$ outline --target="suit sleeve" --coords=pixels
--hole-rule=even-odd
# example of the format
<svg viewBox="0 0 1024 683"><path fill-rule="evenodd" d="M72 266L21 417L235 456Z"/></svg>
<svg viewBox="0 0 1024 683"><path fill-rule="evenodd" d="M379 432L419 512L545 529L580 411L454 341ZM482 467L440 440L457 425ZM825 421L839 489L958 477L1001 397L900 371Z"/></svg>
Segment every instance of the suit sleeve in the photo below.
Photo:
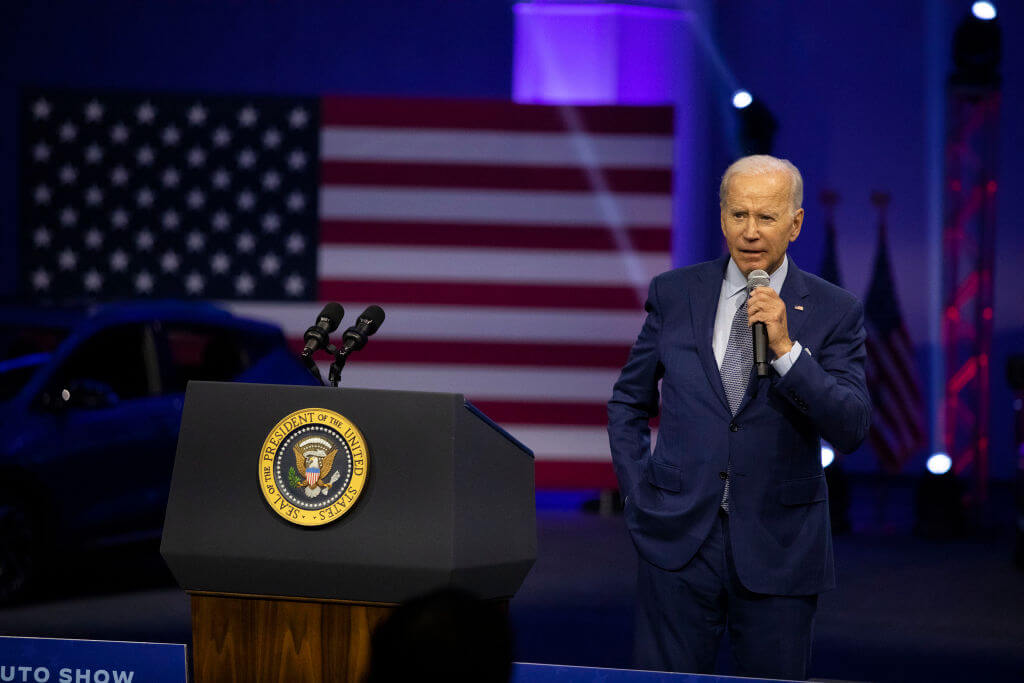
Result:
<svg viewBox="0 0 1024 683"><path fill-rule="evenodd" d="M822 437L841 452L847 453L856 449L867 435L871 414L871 403L866 385L864 366L866 354L862 304L854 298L834 330L829 334L821 348L813 355L805 349L784 377L777 379L774 386L791 404L809 417Z"/></svg>
<svg viewBox="0 0 1024 683"><path fill-rule="evenodd" d="M662 322L657 293L657 279L650 286L645 308L647 315L644 324L615 385L608 406L608 429L612 458L621 492L628 497L639 479L642 465L650 455L651 435L649 421L658 414L659 398L658 383L665 372L660 360L658 344Z"/></svg>

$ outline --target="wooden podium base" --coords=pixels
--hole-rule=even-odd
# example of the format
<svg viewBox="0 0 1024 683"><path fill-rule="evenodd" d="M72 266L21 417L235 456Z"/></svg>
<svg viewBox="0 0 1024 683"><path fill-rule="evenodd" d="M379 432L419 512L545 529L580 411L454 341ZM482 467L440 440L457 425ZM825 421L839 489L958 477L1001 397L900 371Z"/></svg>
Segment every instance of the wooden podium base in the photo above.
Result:
<svg viewBox="0 0 1024 683"><path fill-rule="evenodd" d="M236 682L241 683L310 682L360 683L367 671L372 630L395 609L395 605L332 602L280 597L212 594L191 592L193 640L193 670L196 683Z"/></svg>

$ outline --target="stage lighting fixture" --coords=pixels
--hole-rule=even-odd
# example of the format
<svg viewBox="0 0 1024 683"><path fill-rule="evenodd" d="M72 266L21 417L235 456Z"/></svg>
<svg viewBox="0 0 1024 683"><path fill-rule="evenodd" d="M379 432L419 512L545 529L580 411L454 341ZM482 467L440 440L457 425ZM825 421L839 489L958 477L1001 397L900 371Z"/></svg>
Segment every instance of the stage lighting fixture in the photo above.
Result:
<svg viewBox="0 0 1024 683"><path fill-rule="evenodd" d="M751 96L751 100L746 107L736 110L739 126L739 134L741 149L744 155L757 154L770 154L773 148L774 136L778 127L777 120L761 99L756 99Z"/></svg>
<svg viewBox="0 0 1024 683"><path fill-rule="evenodd" d="M926 538L943 539L963 536L967 530L967 520L963 497L965 488L952 469L952 461L946 453L935 453L927 459L926 467L928 471L919 480L916 491L916 518L915 533Z"/></svg>
<svg viewBox="0 0 1024 683"><path fill-rule="evenodd" d="M950 76L950 84L956 86L981 87L997 87L1001 82L1000 70L1001 58L1001 29L996 19L995 6L985 2L975 2L971 13L966 13L954 32L952 57L955 66ZM981 5L987 5L990 11L978 11Z"/></svg>
<svg viewBox="0 0 1024 683"><path fill-rule="evenodd" d="M939 452L931 455L926 462L926 467L931 474L936 475L942 475L948 473L952 465L952 459L945 453Z"/></svg>
<svg viewBox="0 0 1024 683"><path fill-rule="evenodd" d="M995 5L991 2L980 0L974 2L971 10L974 16L981 20L987 21L995 19L997 15L997 11Z"/></svg>
<svg viewBox="0 0 1024 683"><path fill-rule="evenodd" d="M825 468L829 467L834 461L834 450L829 446L822 444L821 449L821 459L822 467Z"/></svg>
<svg viewBox="0 0 1024 683"><path fill-rule="evenodd" d="M733 94L732 101L733 106L737 109L744 109L750 105L753 101L752 95L747 91L743 89L739 89Z"/></svg>

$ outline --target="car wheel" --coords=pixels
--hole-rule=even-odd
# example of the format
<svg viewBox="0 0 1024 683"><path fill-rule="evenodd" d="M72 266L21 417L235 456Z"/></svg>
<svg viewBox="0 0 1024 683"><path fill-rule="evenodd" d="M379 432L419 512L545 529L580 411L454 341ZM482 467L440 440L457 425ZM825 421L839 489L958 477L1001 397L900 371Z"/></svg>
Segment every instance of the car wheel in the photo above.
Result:
<svg viewBox="0 0 1024 683"><path fill-rule="evenodd" d="M0 496L0 604L9 604L24 598L29 594L37 568L36 546L37 538L37 522L26 506L16 499L5 499Z"/></svg>

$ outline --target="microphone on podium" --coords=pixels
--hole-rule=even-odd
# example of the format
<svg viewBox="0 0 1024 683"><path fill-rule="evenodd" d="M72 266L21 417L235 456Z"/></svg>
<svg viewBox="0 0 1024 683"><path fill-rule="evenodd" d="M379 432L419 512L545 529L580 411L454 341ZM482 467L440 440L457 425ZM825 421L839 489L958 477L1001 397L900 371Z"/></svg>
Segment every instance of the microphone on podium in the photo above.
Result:
<svg viewBox="0 0 1024 683"><path fill-rule="evenodd" d="M339 352L346 356L351 352L359 350L365 346L369 337L377 331L385 318L385 313L381 307L376 305L371 305L364 310L357 320L356 324L347 329L343 334L343 343Z"/></svg>
<svg viewBox="0 0 1024 683"><path fill-rule="evenodd" d="M332 302L325 305L317 319L315 324L307 329L304 335L305 345L301 355L305 359L310 358L313 352L328 345L328 334L337 330L344 315L343 307L338 303Z"/></svg>
<svg viewBox="0 0 1024 683"><path fill-rule="evenodd" d="M385 314L382 308L376 305L371 305L364 310L357 320L356 324L348 328L343 334L343 339L342 343L335 353L335 359L330 367L329 380L332 386L338 386L340 375L350 354L361 349L366 345L368 338L377 331L384 320Z"/></svg>

